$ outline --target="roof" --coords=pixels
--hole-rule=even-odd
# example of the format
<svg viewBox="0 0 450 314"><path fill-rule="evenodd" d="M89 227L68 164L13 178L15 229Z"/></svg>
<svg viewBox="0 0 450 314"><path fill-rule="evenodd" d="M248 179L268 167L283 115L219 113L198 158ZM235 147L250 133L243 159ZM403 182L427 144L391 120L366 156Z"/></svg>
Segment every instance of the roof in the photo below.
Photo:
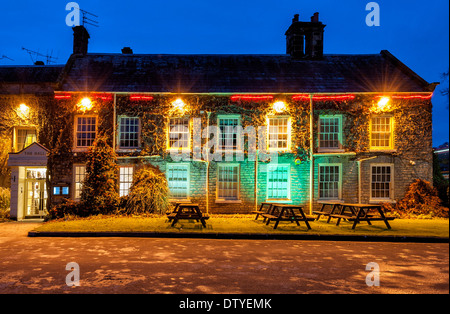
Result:
<svg viewBox="0 0 450 314"><path fill-rule="evenodd" d="M12 83L10 84L19 83L25 84L44 83L56 83L65 65L46 65L42 66L38 65L32 65L30 66L0 66L0 83Z"/></svg>
<svg viewBox="0 0 450 314"><path fill-rule="evenodd" d="M38 65L34 65L30 66L0 66L0 94L24 94L32 93L30 94L41 93L52 93L57 86L58 80L61 73L64 68L64 65L46 65L42 66Z"/></svg>
<svg viewBox="0 0 450 314"><path fill-rule="evenodd" d="M387 51L383 50L379 54L359 55L324 55L323 60L296 60L287 55L180 55L158 54L102 54L90 53L83 55L72 55L67 64L62 78L60 91L134 92L173 93L357 93L380 92L431 92L435 87L421 78Z"/></svg>

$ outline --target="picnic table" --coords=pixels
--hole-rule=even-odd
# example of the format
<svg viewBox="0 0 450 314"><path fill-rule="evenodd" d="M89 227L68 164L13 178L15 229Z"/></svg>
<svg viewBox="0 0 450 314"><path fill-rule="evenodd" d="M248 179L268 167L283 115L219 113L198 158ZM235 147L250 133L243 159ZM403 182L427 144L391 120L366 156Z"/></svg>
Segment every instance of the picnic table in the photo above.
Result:
<svg viewBox="0 0 450 314"><path fill-rule="evenodd" d="M319 201L318 203L323 205L319 211L313 211L313 214L317 214L316 220L319 220L321 215L324 216L328 216L327 223L329 223L331 218L330 215L340 212L340 208L343 203L342 201L336 200L328 200L326 201ZM331 207L332 208L327 210L327 207Z"/></svg>
<svg viewBox="0 0 450 314"><path fill-rule="evenodd" d="M310 225L308 221L314 220L314 218L310 218L305 215L303 211L303 207L301 205L281 204L276 204L272 203L271 205L270 212L262 214L263 217L267 219L266 224L267 226L271 221L275 221L274 229L276 229L280 221L288 221L293 222L295 221L298 226L300 226L299 222L304 221L308 229L311 229ZM298 214L294 212L298 210Z"/></svg>
<svg viewBox="0 0 450 314"><path fill-rule="evenodd" d="M396 219L393 217L386 217L382 209L382 206L377 204L359 204L343 203L340 207L339 213L330 214L329 218L338 218L336 225L339 226L341 219L346 219L349 221L353 221L352 229L354 229L359 222L366 221L370 226L372 221L383 221L388 229L392 229L388 221ZM374 211L378 212L379 216L369 213ZM347 209L350 212L346 212Z"/></svg>
<svg viewBox="0 0 450 314"><path fill-rule="evenodd" d="M266 214L270 214L272 211L274 203L266 202L261 202L259 209L255 211L252 211L253 214L256 214L255 220L257 220L260 215L263 216L263 221L267 220L266 219L263 215Z"/></svg>
<svg viewBox="0 0 450 314"><path fill-rule="evenodd" d="M198 204L190 203L176 203L173 212L167 214L168 218L172 222L171 226L173 227L178 221L182 219L191 220L195 220L202 223L203 227L206 227L206 220L210 218L207 214L203 214L200 209Z"/></svg>

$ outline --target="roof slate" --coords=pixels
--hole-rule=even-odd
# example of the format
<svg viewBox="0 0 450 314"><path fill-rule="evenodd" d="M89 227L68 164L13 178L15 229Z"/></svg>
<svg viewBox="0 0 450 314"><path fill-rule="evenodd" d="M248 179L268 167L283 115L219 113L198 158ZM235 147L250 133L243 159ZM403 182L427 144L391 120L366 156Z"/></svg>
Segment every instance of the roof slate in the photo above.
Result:
<svg viewBox="0 0 450 314"><path fill-rule="evenodd" d="M66 66L61 87L62 91L132 92L175 93L356 93L379 92L428 92L433 87L385 50L378 54L364 55L325 55L322 60L296 60L287 55L216 55L100 54L90 53L84 56L73 55Z"/></svg>

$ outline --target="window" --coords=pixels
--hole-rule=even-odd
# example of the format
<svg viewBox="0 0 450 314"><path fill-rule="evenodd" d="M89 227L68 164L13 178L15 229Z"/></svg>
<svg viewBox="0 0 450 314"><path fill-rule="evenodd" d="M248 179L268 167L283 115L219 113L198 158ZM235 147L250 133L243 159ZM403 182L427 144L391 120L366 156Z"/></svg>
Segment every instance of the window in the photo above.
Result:
<svg viewBox="0 0 450 314"><path fill-rule="evenodd" d="M15 144L14 142L15 151L20 151L27 147L33 143L36 142L36 130L33 128L16 128L15 131Z"/></svg>
<svg viewBox="0 0 450 314"><path fill-rule="evenodd" d="M85 148L93 145L93 143L96 137L97 125L97 118L94 116L77 116L76 119L76 140L75 138L77 148Z"/></svg>
<svg viewBox="0 0 450 314"><path fill-rule="evenodd" d="M119 148L124 149L132 149L139 148L140 120L138 117L119 117Z"/></svg>
<svg viewBox="0 0 450 314"><path fill-rule="evenodd" d="M169 128L168 149L176 149L181 148L190 149L190 138L189 123L190 119L187 117L180 118L169 118Z"/></svg>
<svg viewBox="0 0 450 314"><path fill-rule="evenodd" d="M54 186L53 189L53 195L58 196L68 196L69 194L69 187L67 186Z"/></svg>
<svg viewBox="0 0 450 314"><path fill-rule="evenodd" d="M268 176L267 185L267 199L273 199L271 200L280 199L290 199L290 165L268 165L268 169L267 178Z"/></svg>
<svg viewBox="0 0 450 314"><path fill-rule="evenodd" d="M319 199L341 199L341 166L338 164L332 164L320 165L319 163Z"/></svg>
<svg viewBox="0 0 450 314"><path fill-rule="evenodd" d="M86 173L86 166L84 165L75 165L74 168L74 188L75 186L74 193L74 198L75 200L79 200L81 196L81 194L82 188Z"/></svg>
<svg viewBox="0 0 450 314"><path fill-rule="evenodd" d="M392 195L393 181L392 173L393 165L371 165L371 199L383 199L381 200L393 199Z"/></svg>
<svg viewBox="0 0 450 314"><path fill-rule="evenodd" d="M133 177L134 169L132 166L121 166L119 169L119 194L120 196L124 196L128 195L133 181Z"/></svg>
<svg viewBox="0 0 450 314"><path fill-rule="evenodd" d="M375 116L371 118L370 128L371 127L370 137L371 135L370 143L371 149L393 149L393 118L389 116Z"/></svg>
<svg viewBox="0 0 450 314"><path fill-rule="evenodd" d="M268 117L268 144L269 150L289 150L290 146L290 122L288 117Z"/></svg>
<svg viewBox="0 0 450 314"><path fill-rule="evenodd" d="M238 126L240 126L240 115L224 115L218 117L218 126L219 130L218 143L218 150L241 150L240 143L240 133L238 130Z"/></svg>
<svg viewBox="0 0 450 314"><path fill-rule="evenodd" d="M217 200L222 201L239 200L239 164L219 164L218 167L217 197Z"/></svg>
<svg viewBox="0 0 450 314"><path fill-rule="evenodd" d="M189 196L189 164L167 164L167 170L166 174L171 198L182 199L187 199Z"/></svg>
<svg viewBox="0 0 450 314"><path fill-rule="evenodd" d="M342 139L341 124L341 116L319 116L319 149L324 150L336 150L341 148Z"/></svg>

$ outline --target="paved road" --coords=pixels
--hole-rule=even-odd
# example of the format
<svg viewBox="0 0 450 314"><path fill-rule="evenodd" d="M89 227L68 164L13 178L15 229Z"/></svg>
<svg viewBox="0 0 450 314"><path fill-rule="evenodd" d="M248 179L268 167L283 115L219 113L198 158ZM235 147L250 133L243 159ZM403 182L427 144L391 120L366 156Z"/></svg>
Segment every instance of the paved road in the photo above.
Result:
<svg viewBox="0 0 450 314"><path fill-rule="evenodd" d="M284 294L299 293L404 293L449 294L449 244L344 242L320 241L173 239L133 238L27 238L26 233L36 225L28 223L2 223L0 227L0 293L188 293L220 293L243 294L280 293ZM80 268L80 286L66 286L66 277L70 272L65 269L68 262L77 262ZM366 264L376 262L380 268L379 277L381 285L369 287L366 283Z"/></svg>

